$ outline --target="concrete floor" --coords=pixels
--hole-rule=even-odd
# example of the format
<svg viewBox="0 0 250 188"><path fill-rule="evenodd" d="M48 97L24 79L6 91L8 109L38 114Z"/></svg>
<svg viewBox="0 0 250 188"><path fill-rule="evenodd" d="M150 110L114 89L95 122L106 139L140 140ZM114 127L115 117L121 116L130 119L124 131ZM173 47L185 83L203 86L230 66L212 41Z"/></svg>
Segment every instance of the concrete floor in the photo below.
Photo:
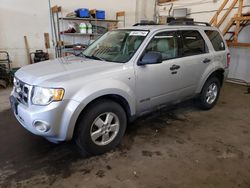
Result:
<svg viewBox="0 0 250 188"><path fill-rule="evenodd" d="M65 143L57 145L48 142L42 138L32 135L20 126L8 109L0 112L0 141L1 145L0 154L0 187L80 187L95 188L99 187L106 188L180 188L229 188L233 187L250 188L250 94L245 94L246 88L239 85L225 84L218 104L212 111L201 111L194 106L192 101L186 102L171 110L161 111L139 120L129 127L121 145L115 150L101 156L84 159L80 157L72 143ZM7 100L8 96L2 93L7 91L0 91L2 100Z"/></svg>

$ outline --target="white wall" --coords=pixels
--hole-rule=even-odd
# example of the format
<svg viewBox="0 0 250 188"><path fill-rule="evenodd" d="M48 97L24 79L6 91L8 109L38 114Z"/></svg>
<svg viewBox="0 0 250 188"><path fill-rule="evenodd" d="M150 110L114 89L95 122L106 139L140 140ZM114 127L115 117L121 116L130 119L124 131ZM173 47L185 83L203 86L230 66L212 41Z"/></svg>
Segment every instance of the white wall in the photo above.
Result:
<svg viewBox="0 0 250 188"><path fill-rule="evenodd" d="M195 19L195 21L209 22L224 0L219 0L215 3L214 0L179 0L174 3L174 8L188 8L188 12L189 16ZM240 79L246 81L250 83L250 65L249 61L250 57L250 48L230 48L231 54L232 54L229 78L233 78ZM248 26L240 33L239 38L239 42L250 42L250 29ZM170 7L170 4L165 4L165 6L158 7L159 15L164 16L168 16L168 11ZM236 13L237 9L234 9L228 17L223 24L220 29L222 30L229 19ZM244 0L244 5L250 6L250 0ZM243 12L250 12L250 7L243 8ZM228 8L233 0L230 0L226 8Z"/></svg>
<svg viewBox="0 0 250 188"><path fill-rule="evenodd" d="M137 1L136 19L136 23L137 21L138 23L142 20L154 20L155 1L156 0L134 0Z"/></svg>
<svg viewBox="0 0 250 188"><path fill-rule="evenodd" d="M50 26L49 15L48 0L0 0L0 50L4 50L9 51L14 67L26 65L28 63L23 36L27 35L30 48L30 51L34 51L37 49L44 49L44 32L50 32ZM106 11L106 15L107 19L115 19L115 13L118 11L126 11L126 25L129 26L133 25L136 21L136 19L152 19L153 16L154 0L86 0L87 1L79 0L75 0L71 1L67 0L51 0L52 4L62 6L63 10L63 14L73 11L77 8L101 9ZM136 15L136 1L139 4L137 18Z"/></svg>
<svg viewBox="0 0 250 188"><path fill-rule="evenodd" d="M43 33L49 31L48 8L47 1L27 0L1 0L0 5L0 50L7 50L10 54L13 61L14 66L20 66L25 64L28 62L25 49L24 38L25 34L27 36L30 44L31 50L43 48L44 46Z"/></svg>
<svg viewBox="0 0 250 188"><path fill-rule="evenodd" d="M232 58L232 62L230 67L229 78L234 78L242 80L247 82L250 83L250 48L232 48L230 49ZM246 26L242 31L239 36L239 42L246 43L250 43L250 26Z"/></svg>

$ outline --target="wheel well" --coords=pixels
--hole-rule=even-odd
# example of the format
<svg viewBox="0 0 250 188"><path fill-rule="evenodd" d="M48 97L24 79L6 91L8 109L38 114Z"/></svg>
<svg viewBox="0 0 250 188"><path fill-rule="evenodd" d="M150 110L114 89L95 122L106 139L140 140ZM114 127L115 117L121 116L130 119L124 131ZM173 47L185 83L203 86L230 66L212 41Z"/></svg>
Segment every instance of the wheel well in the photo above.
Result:
<svg viewBox="0 0 250 188"><path fill-rule="evenodd" d="M77 125L80 118L88 107L95 102L101 100L106 99L111 100L121 105L123 109L124 109L128 120L130 120L131 116L131 112L130 107L126 99L120 96L121 95L109 94L110 95L105 95L97 98L88 103L85 107L81 112L78 117L76 123L74 130L74 135L77 128Z"/></svg>
<svg viewBox="0 0 250 188"><path fill-rule="evenodd" d="M211 74L207 80L208 80L212 77L217 77L219 79L221 86L223 85L224 77L224 70L223 69L219 69L217 70Z"/></svg>
<svg viewBox="0 0 250 188"><path fill-rule="evenodd" d="M95 100L107 99L111 100L121 105L123 109L124 109L128 119L129 117L130 119L131 113L130 107L126 99L119 95L111 94L108 95L105 95L98 98L94 100L89 103L90 105L93 102L97 101Z"/></svg>

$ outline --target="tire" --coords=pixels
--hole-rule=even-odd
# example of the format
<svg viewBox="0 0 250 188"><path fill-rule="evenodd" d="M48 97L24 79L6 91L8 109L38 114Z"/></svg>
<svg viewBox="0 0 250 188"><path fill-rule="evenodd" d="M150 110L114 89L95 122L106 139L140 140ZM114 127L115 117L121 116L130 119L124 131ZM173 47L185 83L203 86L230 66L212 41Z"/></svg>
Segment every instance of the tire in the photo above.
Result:
<svg viewBox="0 0 250 188"><path fill-rule="evenodd" d="M220 94L221 85L219 79L216 77L212 77L207 80L203 87L199 97L198 98L198 104L201 109L205 110L209 110L213 108L217 102L218 99ZM210 95L209 93L210 90ZM210 101L209 99L210 96Z"/></svg>
<svg viewBox="0 0 250 188"><path fill-rule="evenodd" d="M123 108L117 103L111 100L104 99L95 102L90 105L84 112L80 117L77 123L77 127L75 136L75 140L80 152L84 156L100 155L104 153L115 148L121 141L123 136L124 136L127 124L127 119L126 114Z"/></svg>

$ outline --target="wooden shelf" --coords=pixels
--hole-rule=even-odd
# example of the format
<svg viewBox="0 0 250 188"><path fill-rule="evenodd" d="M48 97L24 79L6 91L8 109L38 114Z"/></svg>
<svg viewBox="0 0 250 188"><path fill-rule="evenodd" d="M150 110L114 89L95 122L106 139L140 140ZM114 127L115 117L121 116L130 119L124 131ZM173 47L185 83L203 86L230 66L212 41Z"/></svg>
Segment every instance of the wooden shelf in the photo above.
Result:
<svg viewBox="0 0 250 188"><path fill-rule="evenodd" d="M106 19L104 20L100 19L86 18L72 17L73 18L69 17L62 17L58 19L62 20L77 21L77 20L79 21L83 21L98 22L111 22L116 23L120 21L118 20Z"/></svg>

